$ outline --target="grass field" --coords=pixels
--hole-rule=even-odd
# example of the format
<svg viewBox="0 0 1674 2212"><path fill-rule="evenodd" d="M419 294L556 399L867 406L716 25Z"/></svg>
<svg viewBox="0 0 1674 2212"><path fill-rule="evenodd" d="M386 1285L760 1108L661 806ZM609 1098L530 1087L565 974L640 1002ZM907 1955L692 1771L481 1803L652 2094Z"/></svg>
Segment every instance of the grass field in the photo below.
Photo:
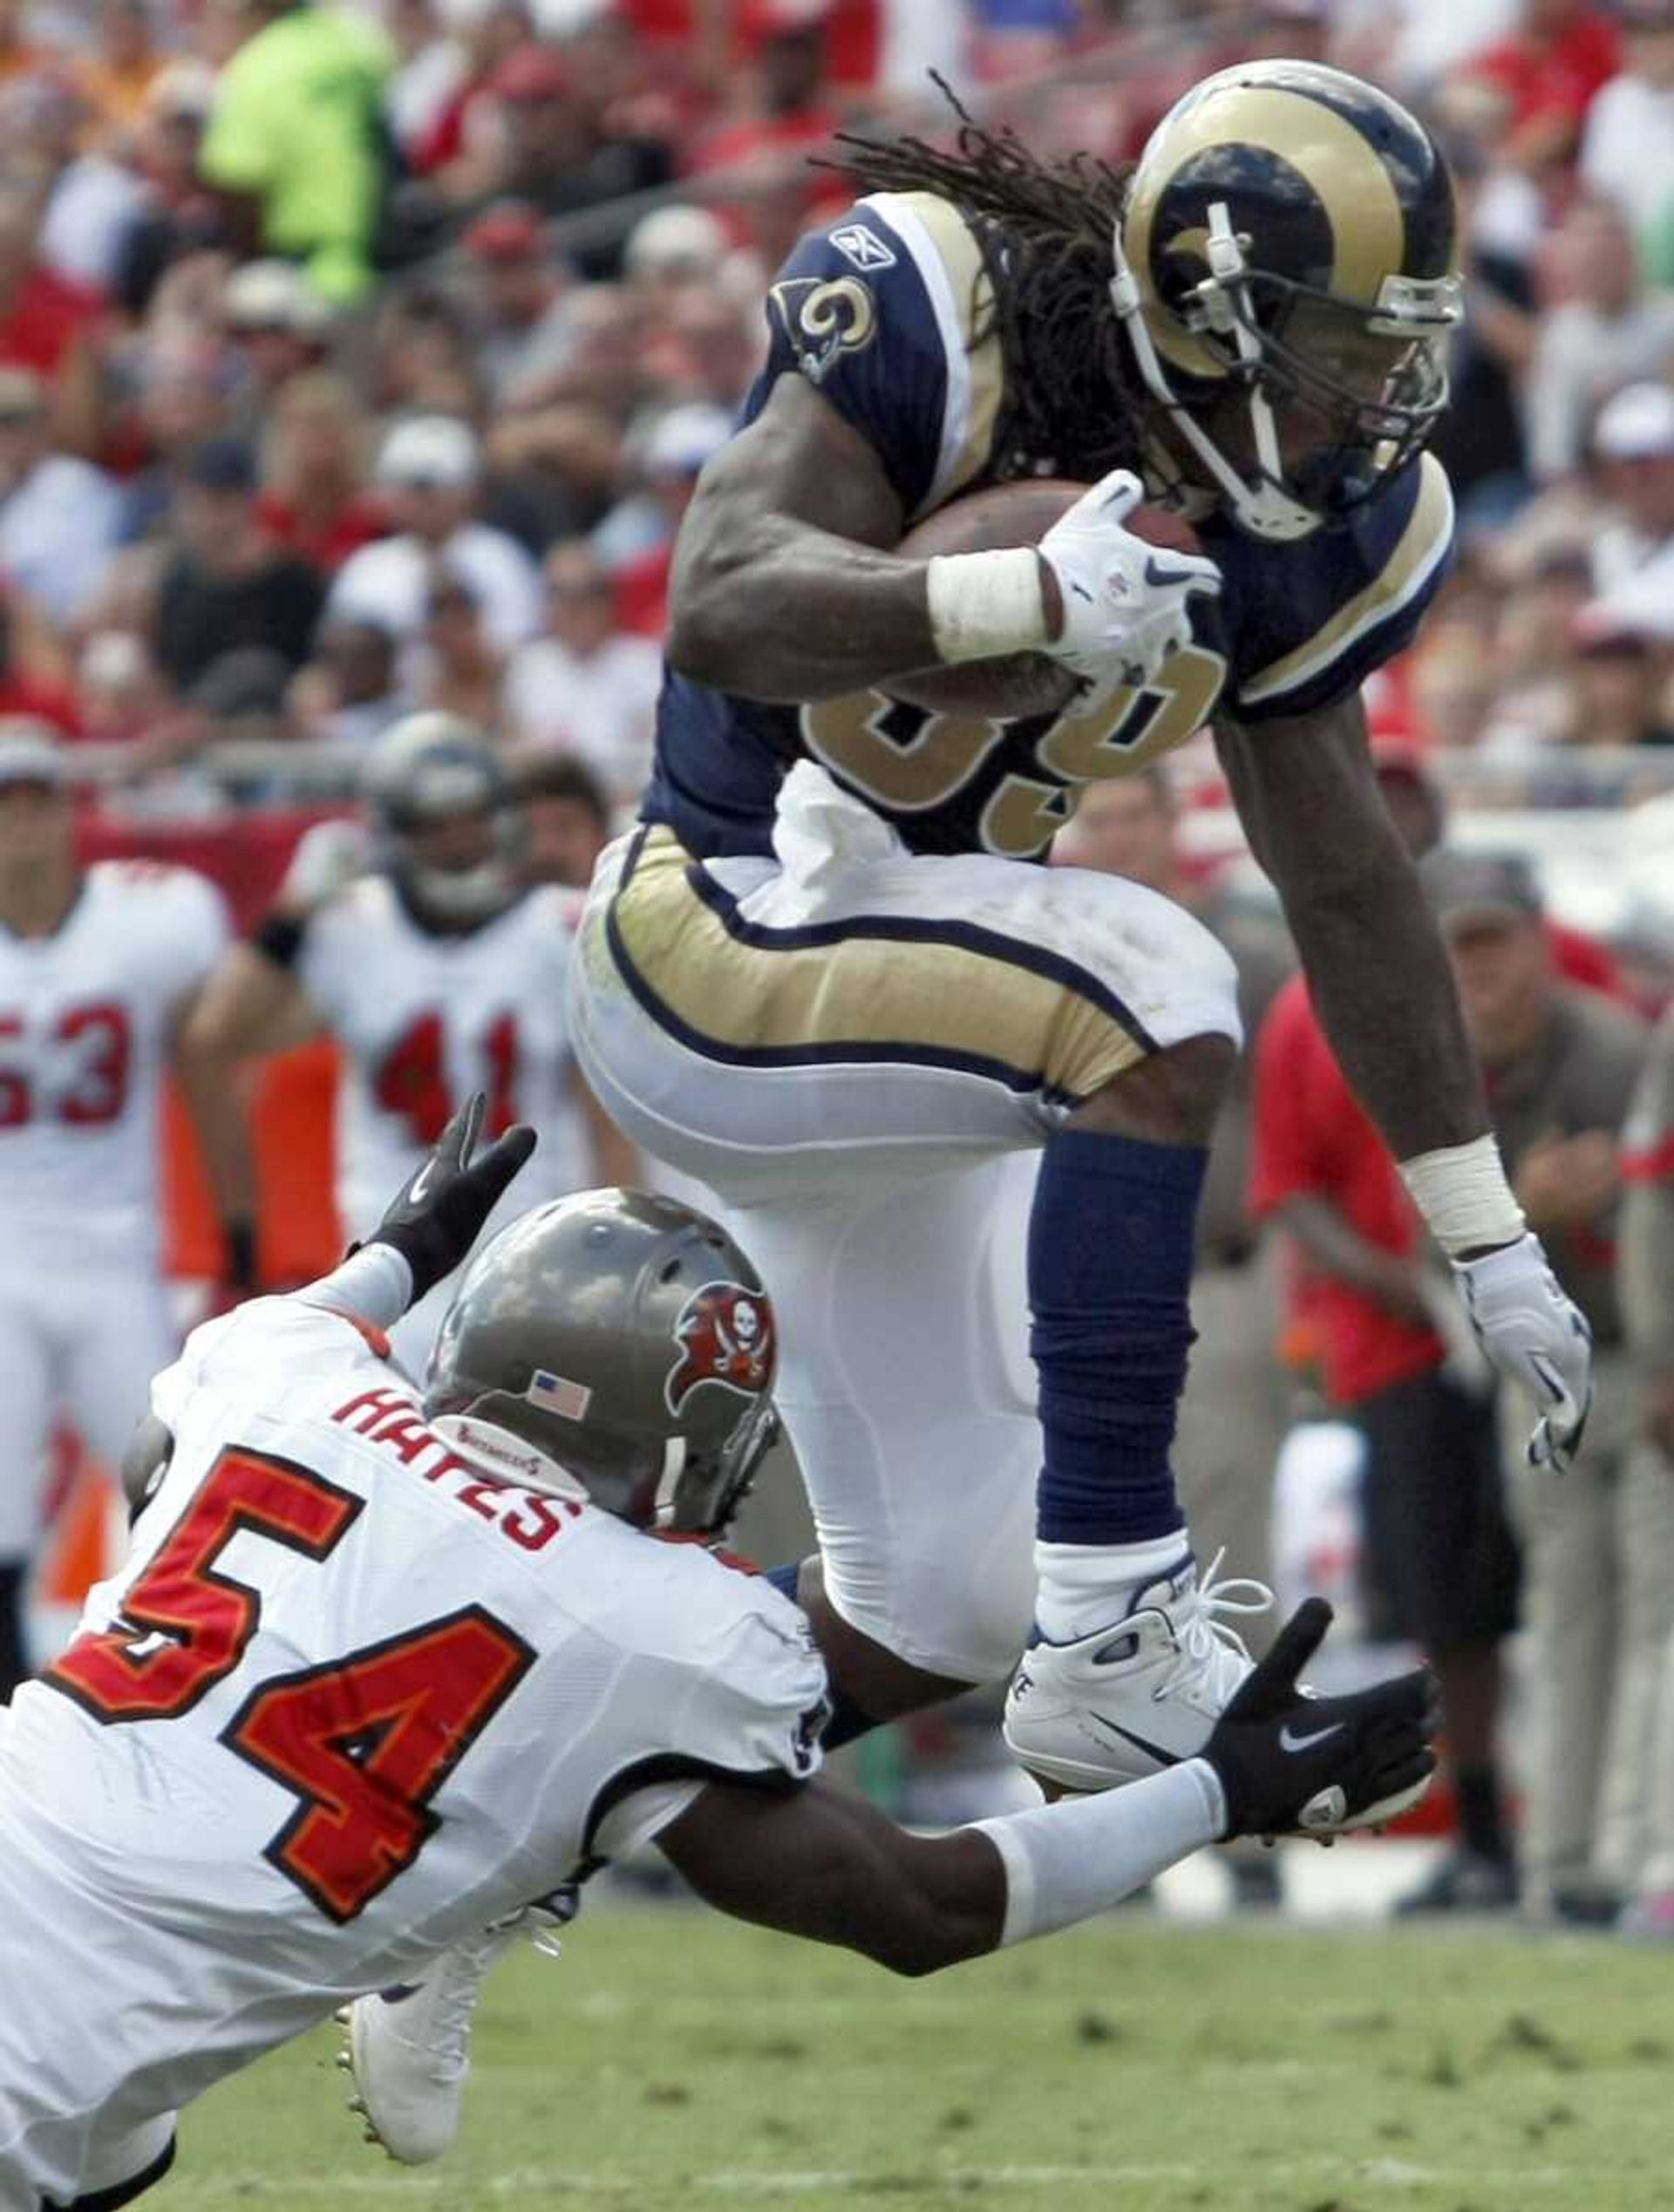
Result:
<svg viewBox="0 0 1674 2212"><path fill-rule="evenodd" d="M145 2202L160 2212L345 2207L362 2212L610 2207L658 2212L783 2203L799 2212L974 2203L990 2212L1662 2212L1674 2203L1674 1982L1666 1957L1601 1940L1482 1933L1195 1928L1123 1916L925 1982L902 1984L846 1956L792 1946L691 1909L606 1907L584 1916L556 1962L520 1950L496 1970L480 2019L470 2113L459 2147L438 2167L408 2172L360 2143L326 2028L207 2098L185 2120L178 2177Z"/></svg>

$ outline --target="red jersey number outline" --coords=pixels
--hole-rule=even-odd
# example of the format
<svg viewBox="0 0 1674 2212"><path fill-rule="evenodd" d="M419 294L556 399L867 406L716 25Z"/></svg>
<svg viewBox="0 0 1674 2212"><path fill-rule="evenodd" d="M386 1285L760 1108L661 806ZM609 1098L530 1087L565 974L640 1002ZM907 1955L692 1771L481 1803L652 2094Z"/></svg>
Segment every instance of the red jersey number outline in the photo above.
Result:
<svg viewBox="0 0 1674 2212"><path fill-rule="evenodd" d="M440 1822L430 1800L536 1659L532 1646L483 1608L473 1604L329 1661L260 1683L218 1737L228 1748L300 1800L263 1854L319 1909L338 1923L351 1920L415 1860ZM221 1552L246 1531L322 1562L344 1538L365 1501L298 1462L234 1446L221 1452L158 1553L126 1594L119 1623L79 1635L41 1677L104 1725L179 1719L237 1667L261 1621L261 1591L216 1569Z"/></svg>
<svg viewBox="0 0 1674 2212"><path fill-rule="evenodd" d="M128 1102L133 1051L132 1024L126 1007L117 1000L87 1002L66 1009L46 1034L49 1045L84 1046L72 1081L51 1102L43 1100L27 1067L0 1065L0 1129L23 1127L37 1120L49 1120L71 1126L105 1126L119 1118ZM9 1039L23 1039L27 1031L23 1015L0 1014L0 1047Z"/></svg>
<svg viewBox="0 0 1674 2212"><path fill-rule="evenodd" d="M436 1141L456 1108L446 1072L446 1047L442 1015L433 1009L416 1016L378 1062L370 1086L378 1106L405 1122L414 1143L428 1147ZM482 1134L489 1140L503 1133L518 1118L516 1097L520 1043L515 1012L504 1009L478 1039L484 1060L487 1102Z"/></svg>
<svg viewBox="0 0 1674 2212"><path fill-rule="evenodd" d="M296 1809L264 1848L264 1855L335 1923L351 1921L417 1857L441 1822L430 1800L536 1658L533 1648L485 1609L475 1603L331 1662L270 1679L255 1689L220 1736L220 1741L300 1800Z"/></svg>
<svg viewBox="0 0 1674 2212"><path fill-rule="evenodd" d="M318 1561L328 1555L364 1508L364 1501L292 1460L229 1446L219 1454L194 1499L122 1601L120 1619L105 1630L84 1631L43 1675L103 1725L181 1718L238 1664L260 1624L261 1592L215 1569L220 1555L246 1529Z"/></svg>

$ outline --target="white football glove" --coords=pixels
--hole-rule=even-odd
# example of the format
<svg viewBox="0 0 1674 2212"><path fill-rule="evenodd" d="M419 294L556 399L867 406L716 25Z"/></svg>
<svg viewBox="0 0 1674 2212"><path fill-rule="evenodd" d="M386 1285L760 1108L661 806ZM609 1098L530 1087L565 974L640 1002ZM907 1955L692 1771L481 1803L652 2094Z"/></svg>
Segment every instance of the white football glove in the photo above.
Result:
<svg viewBox="0 0 1674 2212"><path fill-rule="evenodd" d="M1580 1444L1592 1399L1590 1330L1583 1316L1557 1283L1539 1238L1531 1233L1514 1243L1467 1261L1454 1262L1466 1311L1482 1348L1500 1374L1521 1385L1543 1409L1526 1449L1529 1464L1564 1473Z"/></svg>
<svg viewBox="0 0 1674 2212"><path fill-rule="evenodd" d="M314 913L372 865L371 841L365 827L356 820L335 819L316 823L303 834L294 851L275 903L282 909L298 916Z"/></svg>
<svg viewBox="0 0 1674 2212"><path fill-rule="evenodd" d="M1132 471L1116 470L1091 487L1045 535L1037 549L1056 575L1064 611L1060 636L1039 650L1085 676L1099 677L1114 663L1123 667L1124 681L1134 685L1152 680L1169 655L1191 641L1188 596L1194 591L1218 595L1221 579L1213 561L1152 546L1122 527L1144 498L1143 486Z"/></svg>

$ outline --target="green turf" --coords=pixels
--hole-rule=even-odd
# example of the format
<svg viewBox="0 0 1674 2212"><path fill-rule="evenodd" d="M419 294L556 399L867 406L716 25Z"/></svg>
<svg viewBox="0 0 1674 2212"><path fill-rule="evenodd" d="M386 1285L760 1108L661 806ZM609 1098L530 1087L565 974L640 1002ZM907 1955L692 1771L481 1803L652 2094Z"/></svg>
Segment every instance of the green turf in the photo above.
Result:
<svg viewBox="0 0 1674 2212"><path fill-rule="evenodd" d="M1674 2202L1674 1991L1666 1957L1597 1940L1473 1933L1232 1931L1117 1918L922 1983L902 1984L844 1956L796 1946L675 1906L589 1912L557 1962L521 1952L497 1969L480 2020L469 2118L455 2153L430 2170L401 2170L358 2142L326 2029L224 2086L187 2117L178 2177L146 2201L160 2212L339 2206L384 2212L619 2206L635 2212L704 2212L707 2207L977 2206L994 2212L1661 2212Z"/></svg>

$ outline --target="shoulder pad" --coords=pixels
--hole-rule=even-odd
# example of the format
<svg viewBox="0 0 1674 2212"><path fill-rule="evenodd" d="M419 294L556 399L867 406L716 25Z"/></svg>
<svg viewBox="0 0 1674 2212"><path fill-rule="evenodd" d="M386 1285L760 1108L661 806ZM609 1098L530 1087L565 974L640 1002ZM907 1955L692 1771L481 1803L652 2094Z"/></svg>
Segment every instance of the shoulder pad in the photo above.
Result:
<svg viewBox="0 0 1674 2212"><path fill-rule="evenodd" d="M1446 471L1426 453L1365 509L1351 529L1318 533L1292 547L1260 546L1247 538L1212 547L1227 582L1225 613L1232 641L1236 677L1230 704L1238 719L1253 720L1299 715L1328 706L1354 691L1369 675L1410 643L1449 568L1453 546L1453 506Z"/></svg>
<svg viewBox="0 0 1674 2212"><path fill-rule="evenodd" d="M799 244L769 293L770 356L759 397L787 369L805 376L876 450L909 515L929 511L975 480L989 460L1002 398L1002 357L989 273L977 238L952 204L930 193L872 194L827 228L810 233Z"/></svg>

